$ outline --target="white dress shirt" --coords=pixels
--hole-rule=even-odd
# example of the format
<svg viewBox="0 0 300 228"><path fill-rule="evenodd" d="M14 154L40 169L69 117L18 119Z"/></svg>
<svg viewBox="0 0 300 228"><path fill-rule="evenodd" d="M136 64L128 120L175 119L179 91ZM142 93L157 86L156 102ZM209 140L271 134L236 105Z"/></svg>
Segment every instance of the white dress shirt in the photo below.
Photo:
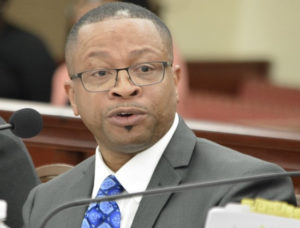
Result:
<svg viewBox="0 0 300 228"><path fill-rule="evenodd" d="M109 169L102 159L101 152L99 147L96 148L95 159L95 171L94 184L92 194L92 198L96 197L98 191L102 183L106 177L112 174L115 175L118 180L125 190L123 191L126 193L132 193L136 192L145 191L149 183L153 173L164 151L171 139L177 127L179 120L178 114L176 114L172 125L168 132L156 143L152 146L144 151L141 152L136 155L119 169L116 173ZM142 197L142 196L138 197L130 198L125 199L117 200L117 203L120 209L121 217L121 228L130 228Z"/></svg>

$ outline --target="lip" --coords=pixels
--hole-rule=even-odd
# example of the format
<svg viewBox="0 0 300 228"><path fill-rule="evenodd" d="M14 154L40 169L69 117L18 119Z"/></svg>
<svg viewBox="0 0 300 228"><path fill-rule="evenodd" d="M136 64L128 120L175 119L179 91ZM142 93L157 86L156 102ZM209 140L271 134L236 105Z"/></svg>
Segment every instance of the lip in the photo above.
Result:
<svg viewBox="0 0 300 228"><path fill-rule="evenodd" d="M146 113L144 109L133 107L121 107L111 110L108 114L108 119L111 124L122 127L129 126L133 126L137 125L142 122L145 118L146 117Z"/></svg>

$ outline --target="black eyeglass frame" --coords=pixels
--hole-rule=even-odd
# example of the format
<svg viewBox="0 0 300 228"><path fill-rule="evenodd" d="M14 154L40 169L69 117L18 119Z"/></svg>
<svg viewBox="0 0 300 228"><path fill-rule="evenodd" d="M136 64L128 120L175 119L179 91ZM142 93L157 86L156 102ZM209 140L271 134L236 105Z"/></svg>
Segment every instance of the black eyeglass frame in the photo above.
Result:
<svg viewBox="0 0 300 228"><path fill-rule="evenodd" d="M130 81L135 85L138 86L148 86L152 85L157 84L163 81L165 74L166 67L172 66L172 63L167 61L153 61L149 62L144 62L128 66L129 67L112 69L108 68L103 68L85 71L75 74L70 75L70 79L73 80L77 78L80 78L81 83L84 88L89 92L105 92L110 90L112 88L105 90L95 91L91 91L86 88L82 79L82 75L87 72L101 70L114 70L116 71L115 82L114 86L111 88L115 87L116 84L118 80L118 75L119 71L126 70ZM142 64L148 64L151 63L161 63L163 66L163 74L160 80L161 81L155 82L150 84L142 85L137 84L133 81L129 72L129 68Z"/></svg>

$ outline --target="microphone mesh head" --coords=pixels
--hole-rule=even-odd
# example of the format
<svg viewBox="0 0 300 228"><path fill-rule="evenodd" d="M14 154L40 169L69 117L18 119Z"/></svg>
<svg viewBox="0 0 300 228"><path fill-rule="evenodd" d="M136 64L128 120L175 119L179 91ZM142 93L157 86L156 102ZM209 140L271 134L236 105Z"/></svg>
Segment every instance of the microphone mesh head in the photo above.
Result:
<svg viewBox="0 0 300 228"><path fill-rule="evenodd" d="M12 127L11 131L16 135L23 138L28 138L38 135L41 130L43 126L43 122L42 117L39 112L33 109L29 108L24 108L13 113L9 120L9 123L11 123L13 127Z"/></svg>

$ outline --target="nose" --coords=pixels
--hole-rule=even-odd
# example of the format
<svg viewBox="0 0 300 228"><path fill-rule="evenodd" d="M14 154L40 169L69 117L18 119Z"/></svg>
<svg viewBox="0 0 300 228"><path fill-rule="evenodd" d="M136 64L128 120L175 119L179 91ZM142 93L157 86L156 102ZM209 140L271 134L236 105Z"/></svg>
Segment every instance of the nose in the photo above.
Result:
<svg viewBox="0 0 300 228"><path fill-rule="evenodd" d="M134 84L131 80L126 70L120 70L116 78L116 83L114 87L109 91L109 96L111 97L115 97L128 98L137 96L141 94L141 87Z"/></svg>

